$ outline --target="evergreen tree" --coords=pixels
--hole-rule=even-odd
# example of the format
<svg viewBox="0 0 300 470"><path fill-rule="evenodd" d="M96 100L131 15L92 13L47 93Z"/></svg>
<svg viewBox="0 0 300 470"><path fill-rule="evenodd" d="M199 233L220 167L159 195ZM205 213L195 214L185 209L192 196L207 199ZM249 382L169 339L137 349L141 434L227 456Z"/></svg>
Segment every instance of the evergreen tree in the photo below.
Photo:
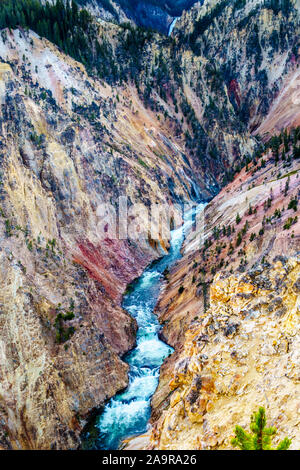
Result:
<svg viewBox="0 0 300 470"><path fill-rule="evenodd" d="M235 438L231 442L234 447L238 447L242 450L287 450L291 444L291 440L287 437L282 440L275 449L272 449L272 438L277 432L276 428L272 427L266 428L266 420L265 409L262 407L260 407L257 413L254 413L251 418L250 430L253 432L249 433L239 426L236 426L235 431Z"/></svg>

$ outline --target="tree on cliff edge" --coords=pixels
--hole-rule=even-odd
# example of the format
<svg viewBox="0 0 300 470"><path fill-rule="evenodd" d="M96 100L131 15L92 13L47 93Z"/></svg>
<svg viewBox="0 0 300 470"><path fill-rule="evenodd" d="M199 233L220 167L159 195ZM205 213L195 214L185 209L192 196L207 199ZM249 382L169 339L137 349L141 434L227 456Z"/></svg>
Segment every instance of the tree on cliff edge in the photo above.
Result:
<svg viewBox="0 0 300 470"><path fill-rule="evenodd" d="M262 407L260 407L257 413L254 413L251 418L251 422L250 427L252 433L248 433L241 426L236 426L235 431L235 438L230 442L234 447L238 447L242 450L287 450L291 444L291 440L287 437L282 440L275 449L272 449L272 438L277 432L276 428L272 427L266 428L266 420L265 409Z"/></svg>

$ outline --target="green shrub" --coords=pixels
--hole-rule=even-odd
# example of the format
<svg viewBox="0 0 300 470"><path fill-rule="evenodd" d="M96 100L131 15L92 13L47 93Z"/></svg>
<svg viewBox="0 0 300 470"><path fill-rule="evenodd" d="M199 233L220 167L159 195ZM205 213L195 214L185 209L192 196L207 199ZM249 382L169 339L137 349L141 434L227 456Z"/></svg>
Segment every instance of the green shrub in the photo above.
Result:
<svg viewBox="0 0 300 470"><path fill-rule="evenodd" d="M296 213L297 209L297 206L298 202L296 198L292 199L291 199L288 206L288 210L289 210L293 209Z"/></svg>
<svg viewBox="0 0 300 470"><path fill-rule="evenodd" d="M290 229L292 225L296 224L298 220L298 219L297 215L295 218L290 217L284 225L284 230L288 230Z"/></svg>
<svg viewBox="0 0 300 470"><path fill-rule="evenodd" d="M257 413L254 413L251 418L251 422L250 427L251 433L249 433L239 426L236 426L235 431L235 438L231 442L234 447L238 447L242 450L287 450L291 444L291 440L287 437L282 440L275 449L272 449L272 440L274 436L277 432L276 428L272 427L266 428L266 420L265 409L262 407L260 407Z"/></svg>
<svg viewBox="0 0 300 470"><path fill-rule="evenodd" d="M237 237L236 244L237 247L241 245L242 241L242 234L243 233L239 232Z"/></svg>
<svg viewBox="0 0 300 470"><path fill-rule="evenodd" d="M9 220L7 218L5 221L5 233L7 237L11 237L12 235L12 226Z"/></svg>

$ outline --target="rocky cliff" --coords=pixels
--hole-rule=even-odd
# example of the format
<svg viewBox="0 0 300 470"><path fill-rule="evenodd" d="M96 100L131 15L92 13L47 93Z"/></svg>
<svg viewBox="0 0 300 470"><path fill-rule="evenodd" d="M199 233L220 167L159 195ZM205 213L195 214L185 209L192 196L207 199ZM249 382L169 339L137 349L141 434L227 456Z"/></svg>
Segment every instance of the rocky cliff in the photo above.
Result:
<svg viewBox="0 0 300 470"><path fill-rule="evenodd" d="M287 433L292 438L294 450L299 447L297 386L299 363L297 350L299 338L299 241L300 237L299 212L299 116L297 71L287 78L285 85L259 130L266 136L257 155L236 176L233 182L226 187L205 208L201 233L192 231L186 240L182 259L167 276L165 289L156 310L163 325L163 338L175 347L175 353L162 367L159 387L153 399L152 430L149 447L162 449L229 449L235 424L246 426L252 412L260 405L265 406L271 423L280 430L278 438Z"/></svg>
<svg viewBox="0 0 300 470"><path fill-rule="evenodd" d="M299 281L300 258L275 257L271 263L258 266L242 274L226 275L219 273L210 288L210 308L203 314L200 310L186 333L183 348L174 366L169 384L169 405L154 425L150 440L150 448L161 449L230 449L234 428L237 423L247 428L250 414L260 405L265 405L271 425L279 429L277 439L286 435L292 439L292 449L298 449L300 440L299 428Z"/></svg>
<svg viewBox="0 0 300 470"><path fill-rule="evenodd" d="M296 3L292 1L286 2L284 7L275 7L273 2L246 2L245 7L241 7L240 2L199 2L178 21L172 38L163 38L155 34L146 40L144 34L136 35L128 30L116 44L115 50L125 63L128 74L133 76L143 100L150 109L159 110L172 124L175 134L184 135L186 151L192 156L197 174L205 174L205 185L217 193L222 185L230 181L235 171L253 151L254 143L249 132L257 128L268 113L271 104L283 86L285 77L296 68L298 53L297 37L294 33L299 27L299 17ZM130 57L134 41L140 44L133 61Z"/></svg>

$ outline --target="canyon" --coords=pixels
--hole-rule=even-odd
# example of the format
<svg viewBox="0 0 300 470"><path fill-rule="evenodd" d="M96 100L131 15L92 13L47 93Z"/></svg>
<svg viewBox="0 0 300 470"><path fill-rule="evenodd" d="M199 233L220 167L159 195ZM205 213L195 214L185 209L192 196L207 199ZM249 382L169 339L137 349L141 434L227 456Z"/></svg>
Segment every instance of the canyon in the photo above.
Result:
<svg viewBox="0 0 300 470"><path fill-rule="evenodd" d="M258 403L265 405L280 438L287 433L293 440L293 449L299 446L298 416L299 360L298 354L299 302L299 127L300 123L299 30L299 6L297 1L283 2L277 11L273 3L208 1L200 2L177 2L174 10L164 1L156 23L151 20L157 2L142 2L149 15L144 22L116 0L107 4L99 1L77 2L92 15L83 34L92 56L77 55L69 43L69 55L58 36L51 42L45 25L29 28L20 23L0 30L0 97L1 101L0 170L0 280L0 449L76 449L82 447L82 432L92 416L100 412L107 401L127 387L129 369L123 355L136 346L137 322L121 305L127 288L150 264L168 253L170 240L143 234L136 239L118 239L108 235L109 223L101 224L97 208L104 203L116 208L119 198L126 195L129 208L137 203L167 205L177 216L183 204L206 203L202 233L189 230L183 243L182 256L165 276L155 311L162 326L160 338L175 349L162 365L158 387L152 399L151 428L146 435L128 441L127 448L169 449L228 449L235 424L246 424ZM169 38L167 34L174 18L180 15ZM133 211L130 215L131 223L141 222ZM158 31L135 27L135 23Z"/></svg>

